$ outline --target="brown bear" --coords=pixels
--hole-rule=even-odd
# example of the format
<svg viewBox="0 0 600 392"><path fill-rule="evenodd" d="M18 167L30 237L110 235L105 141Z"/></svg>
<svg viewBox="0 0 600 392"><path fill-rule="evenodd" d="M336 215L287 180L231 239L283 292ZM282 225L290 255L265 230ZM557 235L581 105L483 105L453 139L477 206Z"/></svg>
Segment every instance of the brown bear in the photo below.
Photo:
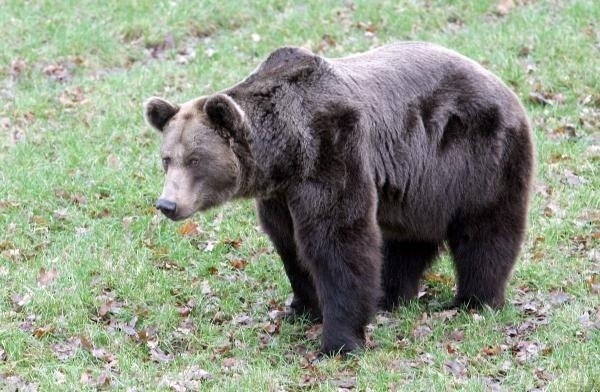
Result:
<svg viewBox="0 0 600 392"><path fill-rule="evenodd" d="M500 307L504 302L505 287L523 241L534 160L532 135L526 114L517 97L492 73L458 53L429 43L403 42L342 58L327 59L303 49L286 47L274 51L248 78L218 93L194 99L179 106L155 97L145 103L146 120L163 134L161 153L166 176L164 190L156 205L169 219L180 220L234 198L256 198L260 221L282 260L294 294L292 309L323 320L322 352L351 351L364 345L364 330L380 303L386 310L417 296L420 276L436 257L443 242L452 254L457 276L456 305Z"/></svg>

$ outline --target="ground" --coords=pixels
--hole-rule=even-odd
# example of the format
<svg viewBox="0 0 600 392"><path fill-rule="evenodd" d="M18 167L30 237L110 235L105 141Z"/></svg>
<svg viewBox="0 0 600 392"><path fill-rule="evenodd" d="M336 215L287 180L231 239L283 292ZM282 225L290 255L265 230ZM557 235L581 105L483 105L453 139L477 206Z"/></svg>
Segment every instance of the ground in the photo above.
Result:
<svg viewBox="0 0 600 392"><path fill-rule="evenodd" d="M30 390L81 389L158 390L296 390L306 388L329 390L596 390L600 388L600 143L600 9L594 0L548 1L323 1L297 4L291 1L115 2L8 2L0 4L0 284L0 389ZM326 56L339 56L400 39L430 40L455 49L479 61L506 81L523 100L535 130L538 164L528 238L507 292L508 305L500 311L460 312L440 310L452 297L454 278L447 255L427 275L419 300L390 314L380 313L369 330L370 349L356 356L315 361L319 330L305 322L290 323L279 318L291 291L281 264L266 237L259 231L251 202L236 202L179 224L166 221L152 207L163 185L158 150L160 136L143 122L142 101L153 94L179 102L226 87L248 74L274 48L285 45L305 46Z"/></svg>

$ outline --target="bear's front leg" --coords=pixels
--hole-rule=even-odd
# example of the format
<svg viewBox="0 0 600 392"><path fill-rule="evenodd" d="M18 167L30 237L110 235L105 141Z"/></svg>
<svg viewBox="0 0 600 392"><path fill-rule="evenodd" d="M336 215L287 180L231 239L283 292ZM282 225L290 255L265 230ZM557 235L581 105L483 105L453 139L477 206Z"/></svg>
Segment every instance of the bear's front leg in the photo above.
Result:
<svg viewBox="0 0 600 392"><path fill-rule="evenodd" d="M282 260L294 294L291 306L294 315L306 316L312 321L321 321L321 311L319 307L316 290L310 273L298 258L294 235L293 224L286 200L282 198L257 199L257 209L259 218L264 231L268 235Z"/></svg>
<svg viewBox="0 0 600 392"><path fill-rule="evenodd" d="M322 352L328 354L352 351L365 345L365 328L374 314L380 294L381 238L375 215L375 194L370 188L349 192L321 183L309 181L296 189L293 196L288 201L294 224L295 235L301 257L306 262L314 281L323 317Z"/></svg>

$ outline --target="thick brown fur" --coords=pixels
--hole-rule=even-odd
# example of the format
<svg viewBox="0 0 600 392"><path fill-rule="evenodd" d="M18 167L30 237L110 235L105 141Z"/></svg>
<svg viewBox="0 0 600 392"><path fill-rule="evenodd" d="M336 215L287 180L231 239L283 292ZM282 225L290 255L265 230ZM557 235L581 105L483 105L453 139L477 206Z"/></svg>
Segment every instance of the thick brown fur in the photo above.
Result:
<svg viewBox="0 0 600 392"><path fill-rule="evenodd" d="M514 94L496 77L471 60L434 44L406 42L339 59L326 59L299 48L279 48L246 79L223 92L178 106L161 100L149 102L146 109L147 120L164 134L162 155L166 160L167 180L159 208L173 219L180 219L233 198L256 197L260 221L282 259L294 293L293 308L323 322L322 351L329 352L353 350L364 345L364 330L379 304L388 309L416 296L423 271L433 262L442 243L446 242L453 256L457 277L456 305L503 305L506 284L519 252L524 236L534 157L531 131L523 108ZM188 191L177 191L181 177L186 178ZM194 197L180 192L191 192L210 196ZM201 150L194 161L186 158Z"/></svg>

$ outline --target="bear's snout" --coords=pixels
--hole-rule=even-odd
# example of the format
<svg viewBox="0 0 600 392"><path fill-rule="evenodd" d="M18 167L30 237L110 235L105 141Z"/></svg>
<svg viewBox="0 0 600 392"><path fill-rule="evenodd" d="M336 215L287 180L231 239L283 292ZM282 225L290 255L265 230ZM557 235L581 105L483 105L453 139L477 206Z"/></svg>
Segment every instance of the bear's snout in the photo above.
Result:
<svg viewBox="0 0 600 392"><path fill-rule="evenodd" d="M173 219L177 206L175 202L165 199L160 198L156 203L156 208L160 210L163 214L171 219Z"/></svg>

